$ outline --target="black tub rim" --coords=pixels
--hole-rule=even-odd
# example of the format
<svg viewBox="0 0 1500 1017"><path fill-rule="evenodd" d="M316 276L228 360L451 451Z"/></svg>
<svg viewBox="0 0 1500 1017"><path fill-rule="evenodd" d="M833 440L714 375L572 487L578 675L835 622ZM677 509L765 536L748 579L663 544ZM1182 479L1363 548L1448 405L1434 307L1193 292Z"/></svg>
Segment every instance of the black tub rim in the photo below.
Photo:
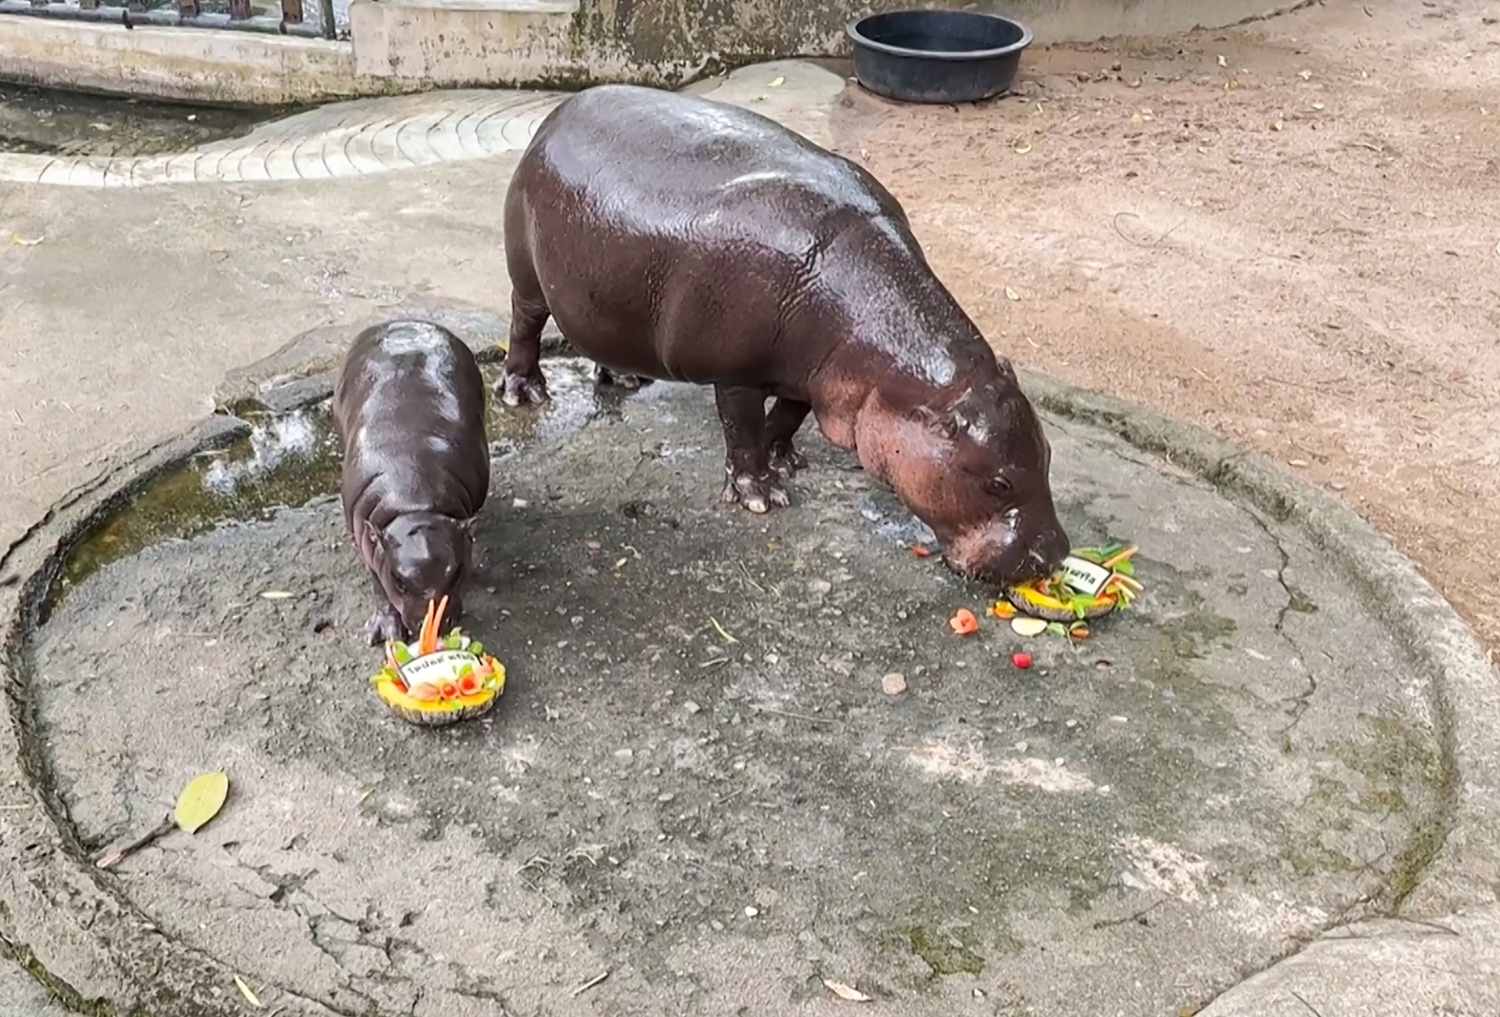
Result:
<svg viewBox="0 0 1500 1017"><path fill-rule="evenodd" d="M1019 53L1030 46L1034 38L1031 28L1019 20L990 12L935 8L908 8L863 15L852 20L846 25L846 33L855 46L894 56L921 58L955 62L987 60ZM922 50L896 46L873 39L863 33L860 27L874 20L896 15L939 13L999 22L1020 29L1021 39L1005 46L980 50Z"/></svg>

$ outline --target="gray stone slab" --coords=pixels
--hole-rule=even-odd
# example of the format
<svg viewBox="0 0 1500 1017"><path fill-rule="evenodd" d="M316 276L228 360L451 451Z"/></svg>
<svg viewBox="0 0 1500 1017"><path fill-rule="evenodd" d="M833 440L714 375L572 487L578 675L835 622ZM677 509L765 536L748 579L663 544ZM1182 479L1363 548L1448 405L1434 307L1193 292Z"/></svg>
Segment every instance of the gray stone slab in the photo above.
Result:
<svg viewBox="0 0 1500 1017"><path fill-rule="evenodd" d="M1056 637L1024 641L993 619L968 640L950 635L945 620L956 607L983 608L986 593L907 551L921 528L842 453L808 435L812 467L792 485L794 507L763 519L717 504L721 449L708 391L656 384L627 399L597 397L576 363L549 362L556 402L540 414L495 416L495 470L469 624L510 666L510 688L494 715L450 732L416 731L383 714L364 681L378 661L358 639L369 597L331 498L270 512L271 494L329 492L333 465L314 413L242 450L250 466L200 460L104 532L87 554L156 541L93 572L74 565L70 589L38 636L32 695L49 778L86 848L152 824L192 773L223 765L236 784L226 812L196 837L168 836L110 876L161 933L243 974L272 1006L284 1000L338 1011L402 1015L831 1013L823 978L858 985L891 1014L1168 1013L1195 1007L1334 925L1386 909L1409 894L1441 839L1448 774L1427 670L1366 608L1339 564L1297 529L1224 498L1208 484L1091 426L1051 417L1059 507L1075 541L1138 540L1146 598L1075 645ZM196 524L218 510L244 517L203 533ZM880 677L900 671L909 691L887 696ZM1022 672L1008 658L1023 646L1037 659ZM611 977L579 996L572 991L605 970Z"/></svg>

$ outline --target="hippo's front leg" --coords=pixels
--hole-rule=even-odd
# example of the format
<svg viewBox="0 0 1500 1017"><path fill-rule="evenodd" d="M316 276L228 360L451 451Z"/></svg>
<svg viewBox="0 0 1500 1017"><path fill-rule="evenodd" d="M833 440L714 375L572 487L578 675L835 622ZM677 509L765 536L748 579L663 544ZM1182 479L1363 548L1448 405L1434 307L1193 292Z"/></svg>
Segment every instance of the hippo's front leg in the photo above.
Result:
<svg viewBox="0 0 1500 1017"><path fill-rule="evenodd" d="M721 496L724 502L738 502L751 512L766 513L772 505L786 506L791 502L770 468L766 430L765 391L757 387L717 385L715 389L717 407L726 443L726 483Z"/></svg>
<svg viewBox="0 0 1500 1017"><path fill-rule="evenodd" d="M390 640L403 640L407 638L408 633L398 610L390 604L378 577L374 577L374 582L377 604L365 626L365 634L371 646L380 646Z"/></svg>

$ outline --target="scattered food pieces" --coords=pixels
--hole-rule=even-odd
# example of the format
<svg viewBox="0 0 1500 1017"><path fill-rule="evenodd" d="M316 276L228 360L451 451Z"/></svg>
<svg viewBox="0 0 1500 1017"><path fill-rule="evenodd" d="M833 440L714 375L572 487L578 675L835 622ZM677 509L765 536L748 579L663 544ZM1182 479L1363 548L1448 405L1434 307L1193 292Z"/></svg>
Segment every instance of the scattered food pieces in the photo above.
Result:
<svg viewBox="0 0 1500 1017"><path fill-rule="evenodd" d="M961 608L949 619L949 624L954 633L961 636L971 635L979 630L979 626L976 616L968 608Z"/></svg>
<svg viewBox="0 0 1500 1017"><path fill-rule="evenodd" d="M44 241L45 237L39 236L33 239L23 237L17 233L12 233L10 243L15 246L30 247L39 245Z"/></svg>
<svg viewBox="0 0 1500 1017"><path fill-rule="evenodd" d="M778 76L770 82L770 87L775 88L782 86L786 80L784 76Z"/></svg>
<svg viewBox="0 0 1500 1017"><path fill-rule="evenodd" d="M1007 601L996 601L989 607L989 613L993 616L1003 620L1007 620L1015 617L1017 612L1014 606Z"/></svg>
<svg viewBox="0 0 1500 1017"><path fill-rule="evenodd" d="M824 984L834 995L843 1000L851 1002L873 1002L872 997L847 984L824 978Z"/></svg>
<svg viewBox="0 0 1500 1017"><path fill-rule="evenodd" d="M744 913L747 918L754 918L758 916L759 910L753 906L745 906Z"/></svg>
<svg viewBox="0 0 1500 1017"><path fill-rule="evenodd" d="M1046 631L1049 623L1043 619L1025 616L1013 617L1010 624L1014 632L1024 637L1033 637Z"/></svg>
<svg viewBox="0 0 1500 1017"><path fill-rule="evenodd" d="M913 556L919 558L925 558L930 557L932 553L931 549L922 544L913 544L910 549Z"/></svg>
<svg viewBox="0 0 1500 1017"><path fill-rule="evenodd" d="M296 595L289 591L277 590L267 590L260 594L261 598L268 600L282 600L291 599Z"/></svg>
<svg viewBox="0 0 1500 1017"><path fill-rule="evenodd" d="M1019 669L1027 669L1031 667L1033 661L1032 657L1029 653L1017 651L1013 654L1011 659L1014 666Z"/></svg>
<svg viewBox="0 0 1500 1017"><path fill-rule="evenodd" d="M893 696L899 695L907 690L908 686L905 676L900 673L891 673L884 675L881 682L882 690L885 694Z"/></svg>
<svg viewBox="0 0 1500 1017"><path fill-rule="evenodd" d="M1007 286L1004 292L1008 300L1015 301L1019 301L1021 298L1019 293L1011 287Z"/></svg>

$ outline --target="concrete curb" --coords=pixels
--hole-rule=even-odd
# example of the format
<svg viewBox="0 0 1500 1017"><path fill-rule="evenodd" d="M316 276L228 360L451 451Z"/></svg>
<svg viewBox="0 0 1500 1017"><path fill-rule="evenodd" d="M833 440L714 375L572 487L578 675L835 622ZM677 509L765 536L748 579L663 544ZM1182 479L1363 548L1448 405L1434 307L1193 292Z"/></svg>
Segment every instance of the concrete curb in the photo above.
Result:
<svg viewBox="0 0 1500 1017"><path fill-rule="evenodd" d="M214 416L187 434L116 468L50 513L0 559L0 575L17 579L3 588L0 672L9 705L0 728L0 937L8 951L71 1007L90 1014L165 1017L229 1017L245 1012L233 980L237 973L257 985L254 972L232 972L213 958L161 935L87 859L72 834L65 810L47 786L41 749L28 729L29 638L43 619L43 603L70 548L134 493L196 452L243 436L247 425L236 417ZM1451 780L1444 835L1401 904L1403 914L1429 916L1492 901L1500 869L1500 850L1484 836L1500 815L1500 696L1488 658L1466 625L1405 557L1344 505L1266 461L1207 432L1032 372L1024 372L1024 383L1038 404L1051 412L1111 431L1136 447L1203 477L1223 492L1301 529L1346 569L1350 586L1405 643L1433 680ZM283 381L261 393L256 402L280 408L317 402L330 392L331 375ZM348 1016L285 988L262 993L284 1015ZM1236 993L1232 988L1203 1012L1208 1017Z"/></svg>

